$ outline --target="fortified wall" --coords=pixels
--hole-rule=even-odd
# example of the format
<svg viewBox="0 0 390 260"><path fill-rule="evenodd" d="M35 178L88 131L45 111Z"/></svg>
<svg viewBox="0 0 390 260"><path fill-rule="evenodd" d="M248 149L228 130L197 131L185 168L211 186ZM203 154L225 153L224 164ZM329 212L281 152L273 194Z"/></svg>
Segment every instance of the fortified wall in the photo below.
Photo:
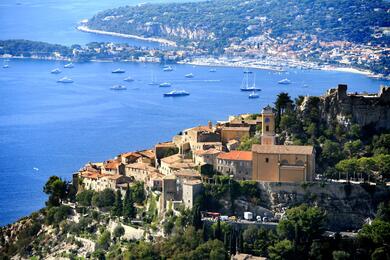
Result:
<svg viewBox="0 0 390 260"><path fill-rule="evenodd" d="M347 125L351 123L357 123L362 127L371 125L377 129L390 129L390 87L381 86L378 93L347 93L347 85L343 84L339 84L337 88L329 89L324 96L320 96L320 102L319 106L321 117L324 121L330 123L336 119L340 124ZM306 102L312 97L306 97L301 107L301 111L304 113L310 109L306 105L310 102Z"/></svg>

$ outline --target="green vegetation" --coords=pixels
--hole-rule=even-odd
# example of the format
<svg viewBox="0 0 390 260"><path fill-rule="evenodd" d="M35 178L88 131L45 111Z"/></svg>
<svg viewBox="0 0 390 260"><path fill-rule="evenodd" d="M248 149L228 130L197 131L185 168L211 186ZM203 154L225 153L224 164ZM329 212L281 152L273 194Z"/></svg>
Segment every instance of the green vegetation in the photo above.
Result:
<svg viewBox="0 0 390 260"><path fill-rule="evenodd" d="M249 37L272 31L271 36L284 38L288 35L302 33L313 35L324 41L334 41L345 40L360 43L376 42L385 43L389 38L377 39L373 37L374 27L388 26L389 18L385 11L389 9L389 3L381 0L369 1L336 0L296 1L253 1L227 0L218 0L193 3L147 4L136 6L129 6L112 9L101 12L89 19L88 24L90 28L121 33L140 35L148 37L162 37L171 39L185 44L191 41L197 43L197 47L223 52L223 48L233 42L238 42ZM198 31L197 35L190 41L188 31ZM187 30L186 33L172 33L170 29L182 29Z"/></svg>
<svg viewBox="0 0 390 260"><path fill-rule="evenodd" d="M290 141L298 145L313 145L316 151L316 169L318 173L322 173L327 178L340 178L379 182L384 182L390 178L390 158L389 154L390 146L390 134L384 131L378 131L373 133L373 129L362 128L358 125L354 124L343 126L336 122L329 124L321 119L319 107L320 103L319 97L309 97L306 101L304 113L299 108L303 100L301 96L293 102L287 93L280 93L277 98L275 105L277 109L277 114L276 127L281 136L282 143L287 135Z"/></svg>

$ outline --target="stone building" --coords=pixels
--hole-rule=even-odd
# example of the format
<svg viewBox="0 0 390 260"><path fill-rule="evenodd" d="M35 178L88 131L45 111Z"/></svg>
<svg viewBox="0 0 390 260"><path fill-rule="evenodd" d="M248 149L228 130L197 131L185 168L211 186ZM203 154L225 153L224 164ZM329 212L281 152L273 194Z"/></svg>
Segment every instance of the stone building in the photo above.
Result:
<svg viewBox="0 0 390 260"><path fill-rule="evenodd" d="M315 168L315 149L311 146L278 145L275 145L275 116L274 111L269 105L262 110L262 127L261 144L256 144L252 146L252 180L274 182L301 182L313 180Z"/></svg>
<svg viewBox="0 0 390 260"><path fill-rule="evenodd" d="M233 175L233 178L239 180L247 180L251 179L252 169L252 152L248 151L232 151L225 153L220 153L217 158L216 170L221 173L228 176Z"/></svg>
<svg viewBox="0 0 390 260"><path fill-rule="evenodd" d="M244 137L249 137L250 135L250 127L229 127L223 126L221 129L221 139L223 144L225 144L234 139L239 141Z"/></svg>
<svg viewBox="0 0 390 260"><path fill-rule="evenodd" d="M183 192L182 199L183 203L186 208L191 209L193 208L197 195L199 195L202 190L203 185L201 180L190 180L182 184L182 194Z"/></svg>
<svg viewBox="0 0 390 260"><path fill-rule="evenodd" d="M252 164L253 170L252 180L260 181L279 182L304 182L313 180L315 167L315 149L311 146L280 145L252 145L253 160Z"/></svg>

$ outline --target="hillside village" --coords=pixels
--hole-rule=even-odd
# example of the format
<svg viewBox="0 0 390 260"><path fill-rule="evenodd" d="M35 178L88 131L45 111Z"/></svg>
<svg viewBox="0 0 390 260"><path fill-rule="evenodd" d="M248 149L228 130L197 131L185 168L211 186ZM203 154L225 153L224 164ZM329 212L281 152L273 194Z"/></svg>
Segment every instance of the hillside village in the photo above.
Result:
<svg viewBox="0 0 390 260"><path fill-rule="evenodd" d="M77 187L77 191L89 190L102 191L106 189L120 190L124 196L127 186L131 186L134 182L143 183L146 192L159 194L158 213L163 214L168 208L178 209L181 205L191 210L195 202L197 195L201 192L203 184L213 182L213 175L220 175L236 181L272 182L285 183L300 183L322 181L322 176L316 167L316 151L312 145L292 145L291 140L284 138L283 144L275 131L275 109L268 105L261 110L259 114L247 114L229 117L227 121L220 121L213 125L211 121L206 125L184 129L180 134L173 137L171 141L156 144L153 148L147 150L126 152L104 162L94 163L89 162L73 176L73 182ZM389 93L388 88L383 87L378 94L347 94L347 86L340 84L338 88L329 90L322 99L328 102L334 95L339 101L340 109L338 118L341 124L351 124L346 119L346 114L351 114L353 118L347 117L362 124L370 124L377 121L377 126L390 129L389 122L388 105ZM248 150L239 149L241 143L250 140L254 143ZM374 110L366 111L363 106L381 100ZM347 102L344 106L340 104L346 100L356 100ZM303 109L307 102L303 101ZM333 109L339 108L334 104ZM323 109L330 109L327 105ZM328 114L332 111L323 111Z"/></svg>

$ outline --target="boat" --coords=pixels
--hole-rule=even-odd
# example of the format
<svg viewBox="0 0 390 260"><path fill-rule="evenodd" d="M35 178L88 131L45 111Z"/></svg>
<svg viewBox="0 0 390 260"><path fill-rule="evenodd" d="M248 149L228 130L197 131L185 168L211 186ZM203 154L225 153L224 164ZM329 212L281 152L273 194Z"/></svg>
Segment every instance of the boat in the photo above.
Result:
<svg viewBox="0 0 390 260"><path fill-rule="evenodd" d="M170 97L183 96L187 96L191 94L183 90L173 90L173 91L166 93L164 93L164 97Z"/></svg>
<svg viewBox="0 0 390 260"><path fill-rule="evenodd" d="M167 71L173 71L173 68L172 67L168 65L169 66L164 66L163 71L169 72Z"/></svg>
<svg viewBox="0 0 390 260"><path fill-rule="evenodd" d="M308 88L309 87L306 83L305 85L304 83L303 88Z"/></svg>
<svg viewBox="0 0 390 260"><path fill-rule="evenodd" d="M151 81L147 84L150 85L159 85L159 83L158 83L154 74L153 69L151 72Z"/></svg>
<svg viewBox="0 0 390 260"><path fill-rule="evenodd" d="M73 63L67 63L69 64L65 64L64 67L65 68L73 68L74 67Z"/></svg>
<svg viewBox="0 0 390 260"><path fill-rule="evenodd" d="M131 82L135 80L129 76L130 77L126 77L124 80L124 81L129 82Z"/></svg>
<svg viewBox="0 0 390 260"><path fill-rule="evenodd" d="M166 82L159 84L159 87L171 87L171 83L167 82Z"/></svg>
<svg viewBox="0 0 390 260"><path fill-rule="evenodd" d="M279 81L278 80L278 84L291 84L291 81L286 78L284 79L283 79Z"/></svg>
<svg viewBox="0 0 390 260"><path fill-rule="evenodd" d="M249 78L248 73L246 73L244 78L242 82L240 90L243 91L253 91L251 92L257 91L261 91L261 89L256 87L256 76L255 74L252 86L249 86Z"/></svg>
<svg viewBox="0 0 390 260"><path fill-rule="evenodd" d="M9 68L9 65L8 64L4 64L3 67L4 68Z"/></svg>
<svg viewBox="0 0 390 260"><path fill-rule="evenodd" d="M259 95L255 92L254 91L250 94L249 94L248 98L253 99L259 98Z"/></svg>
<svg viewBox="0 0 390 260"><path fill-rule="evenodd" d="M58 68L56 68L52 70L51 71L52 74L57 74L61 73L61 70Z"/></svg>
<svg viewBox="0 0 390 260"><path fill-rule="evenodd" d="M194 77L193 73L188 73L190 74L186 74L185 77L188 78L193 78Z"/></svg>
<svg viewBox="0 0 390 260"><path fill-rule="evenodd" d="M210 69L209 72L216 72L216 69Z"/></svg>
<svg viewBox="0 0 390 260"><path fill-rule="evenodd" d="M73 83L74 81L70 78L66 77L64 77L60 79L56 82L61 83Z"/></svg>
<svg viewBox="0 0 390 260"><path fill-rule="evenodd" d="M126 90L127 88L125 86L121 85L115 85L110 88L112 90Z"/></svg>
<svg viewBox="0 0 390 260"><path fill-rule="evenodd" d="M113 69L112 73L125 73L125 70L119 68L114 70Z"/></svg>

